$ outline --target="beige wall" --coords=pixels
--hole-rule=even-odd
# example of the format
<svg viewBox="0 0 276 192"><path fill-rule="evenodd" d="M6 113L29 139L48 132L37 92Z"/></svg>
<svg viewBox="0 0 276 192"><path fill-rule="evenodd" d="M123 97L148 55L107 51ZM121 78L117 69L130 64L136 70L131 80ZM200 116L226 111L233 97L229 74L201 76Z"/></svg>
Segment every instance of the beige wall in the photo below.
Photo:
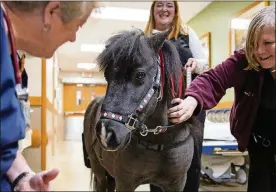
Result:
<svg viewBox="0 0 276 192"><path fill-rule="evenodd" d="M30 165L35 171L38 171L49 168L53 157L55 149L55 145L57 138L56 133L58 132L57 129L64 129L58 125L63 124L61 116L62 109L58 114L58 106L63 106L59 104L62 100L63 91L62 86L58 80L59 67L57 62L56 55L54 55L53 58L47 59L36 58L34 57L26 58L25 63L25 68L27 72L29 79L29 90L32 108L34 110L31 116L31 128L40 130L41 142L41 146L37 148L28 148L23 151L23 154ZM57 99L55 92L58 92L60 96Z"/></svg>
<svg viewBox="0 0 276 192"><path fill-rule="evenodd" d="M25 58L25 69L28 75L28 85L29 93L30 97L34 97L41 98L42 94L42 63L41 58L29 56ZM25 149L22 153L26 160L34 171L41 171L41 147L37 147L39 148L29 148ZM35 129L41 131L41 106L31 106L31 107L33 111L31 114L31 126L30 128L34 130Z"/></svg>
<svg viewBox="0 0 276 192"><path fill-rule="evenodd" d="M53 159L53 147L56 145L52 142L54 142L54 135L55 133L53 125L54 117L54 113L48 109L46 111L46 118L47 122L46 125L46 129L48 137L48 143L46 149L46 169L48 169L52 166L50 165Z"/></svg>
<svg viewBox="0 0 276 192"><path fill-rule="evenodd" d="M39 148L29 148L25 149L22 153L26 160L29 164L32 169L36 172L41 171L41 147L37 147ZM31 128L34 129L39 129L37 130L41 131L41 108L40 106L38 107L32 107L33 113L32 111L31 118Z"/></svg>

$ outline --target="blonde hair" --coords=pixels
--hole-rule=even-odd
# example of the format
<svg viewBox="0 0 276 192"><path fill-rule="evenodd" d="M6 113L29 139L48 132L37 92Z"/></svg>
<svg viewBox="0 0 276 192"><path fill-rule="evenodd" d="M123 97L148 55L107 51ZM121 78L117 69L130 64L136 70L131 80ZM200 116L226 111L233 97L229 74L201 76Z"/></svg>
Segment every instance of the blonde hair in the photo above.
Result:
<svg viewBox="0 0 276 192"><path fill-rule="evenodd" d="M254 70L258 71L260 69L260 65L257 61L254 55L254 53L258 47L258 39L260 35L261 30L265 27L270 27L275 28L275 7L273 6L268 6L256 14L252 20L249 26L245 45L245 51L248 62L248 66L244 69L247 70Z"/></svg>
<svg viewBox="0 0 276 192"><path fill-rule="evenodd" d="M175 9L175 14L174 18L172 22L172 30L168 37L168 39L172 39L173 38L177 39L179 34L186 35L188 35L189 30L188 26L182 23L182 21L180 13L179 3L176 1L174 1ZM147 23L144 31L146 36L148 36L152 35L152 32L155 27L154 12L154 8L156 1L153 1L153 2L150 9L150 15L149 19Z"/></svg>
<svg viewBox="0 0 276 192"><path fill-rule="evenodd" d="M90 8L94 9L99 7L101 5L97 2L75 1L61 1L60 4L61 13L60 16L63 22L66 23L71 21L75 19L82 18L87 12ZM4 3L12 10L22 12L28 12L28 13L32 12L37 9L41 8L45 8L49 2L50 1L8 1Z"/></svg>

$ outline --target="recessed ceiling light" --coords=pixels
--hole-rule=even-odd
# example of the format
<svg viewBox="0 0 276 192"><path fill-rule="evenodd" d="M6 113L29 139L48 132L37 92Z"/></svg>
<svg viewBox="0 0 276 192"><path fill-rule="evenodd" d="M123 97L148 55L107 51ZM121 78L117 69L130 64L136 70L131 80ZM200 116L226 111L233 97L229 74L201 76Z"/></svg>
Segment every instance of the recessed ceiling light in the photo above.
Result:
<svg viewBox="0 0 276 192"><path fill-rule="evenodd" d="M93 63L78 63L77 66L77 68L82 69L90 70L96 68L97 64Z"/></svg>
<svg viewBox="0 0 276 192"><path fill-rule="evenodd" d="M145 22L148 20L150 12L148 11L150 10L142 9L136 9L117 7L104 7L99 11L92 12L91 17L95 18L104 19L119 20L132 21L136 21Z"/></svg>

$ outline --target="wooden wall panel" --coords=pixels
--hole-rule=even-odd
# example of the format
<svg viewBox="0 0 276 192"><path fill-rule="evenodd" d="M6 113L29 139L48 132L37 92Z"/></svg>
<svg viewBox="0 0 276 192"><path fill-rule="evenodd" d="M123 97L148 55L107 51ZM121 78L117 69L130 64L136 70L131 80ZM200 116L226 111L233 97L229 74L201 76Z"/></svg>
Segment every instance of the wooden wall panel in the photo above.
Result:
<svg viewBox="0 0 276 192"><path fill-rule="evenodd" d="M86 110L87 107L91 101L93 93L97 96L104 95L106 91L106 86L104 85L88 86L78 87L77 85L73 84L64 84L63 92L64 90L63 99L63 106L64 110L62 111L66 112L71 111L69 112L77 111L81 111ZM77 91L81 91L81 105L77 105L76 100L76 93Z"/></svg>

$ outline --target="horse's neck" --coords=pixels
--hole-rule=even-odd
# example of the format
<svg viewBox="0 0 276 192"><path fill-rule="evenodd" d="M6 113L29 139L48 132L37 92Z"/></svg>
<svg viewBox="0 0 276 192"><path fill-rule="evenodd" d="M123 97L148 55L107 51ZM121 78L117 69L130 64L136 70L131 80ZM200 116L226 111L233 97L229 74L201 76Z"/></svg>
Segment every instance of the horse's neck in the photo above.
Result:
<svg viewBox="0 0 276 192"><path fill-rule="evenodd" d="M166 101L165 102L161 101L159 102L158 102L157 106L154 112L148 119L151 123L152 124L156 124L151 126L167 125L168 123L168 114L167 116L168 109L168 105Z"/></svg>
<svg viewBox="0 0 276 192"><path fill-rule="evenodd" d="M152 124L154 123L158 125L167 125L169 124L168 113L169 108L173 107L171 103L172 99L173 98L170 98L168 91L169 89L167 80L164 87L164 91L162 100L159 102L158 103L156 108L153 114L149 116L148 120L147 118L147 123L151 123ZM183 76L182 93L182 98L181 96L182 100L184 97L186 86L186 80Z"/></svg>

